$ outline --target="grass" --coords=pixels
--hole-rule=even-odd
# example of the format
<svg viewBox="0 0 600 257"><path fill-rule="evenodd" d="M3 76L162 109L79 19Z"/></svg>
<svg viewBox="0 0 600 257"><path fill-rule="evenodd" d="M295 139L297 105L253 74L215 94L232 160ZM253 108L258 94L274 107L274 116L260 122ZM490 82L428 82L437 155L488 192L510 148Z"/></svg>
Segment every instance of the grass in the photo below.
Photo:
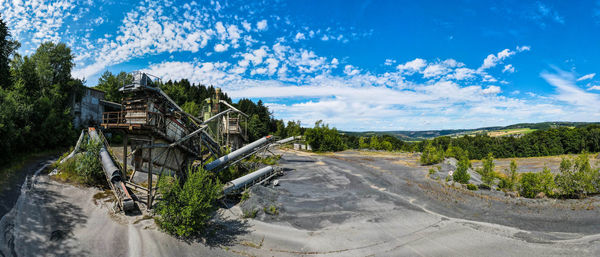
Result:
<svg viewBox="0 0 600 257"><path fill-rule="evenodd" d="M243 213L242 217L245 218L255 218L257 216L258 210L253 210L249 211L243 211Z"/></svg>

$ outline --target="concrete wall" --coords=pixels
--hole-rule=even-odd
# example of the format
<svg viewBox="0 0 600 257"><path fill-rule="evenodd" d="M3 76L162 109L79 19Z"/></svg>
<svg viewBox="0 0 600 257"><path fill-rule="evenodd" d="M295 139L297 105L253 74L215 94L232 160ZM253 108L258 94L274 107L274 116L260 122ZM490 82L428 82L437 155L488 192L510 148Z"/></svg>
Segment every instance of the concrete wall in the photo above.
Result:
<svg viewBox="0 0 600 257"><path fill-rule="evenodd" d="M81 127L85 127L97 125L101 124L102 120L102 114L104 111L104 106L99 101L104 99L105 94L104 92L86 87L84 91L83 95L80 101L77 101L77 99L73 99L72 110L74 117L73 125L77 128Z"/></svg>

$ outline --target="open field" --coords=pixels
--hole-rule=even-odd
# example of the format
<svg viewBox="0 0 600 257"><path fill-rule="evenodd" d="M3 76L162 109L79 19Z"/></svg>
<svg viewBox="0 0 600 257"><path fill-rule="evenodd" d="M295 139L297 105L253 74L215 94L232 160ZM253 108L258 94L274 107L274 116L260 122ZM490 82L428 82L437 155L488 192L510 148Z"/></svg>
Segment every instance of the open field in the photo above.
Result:
<svg viewBox="0 0 600 257"><path fill-rule="evenodd" d="M507 198L500 192L481 191L473 192L426 178L428 167L417 166L417 154L349 151L330 154L315 154L292 151L279 151L282 156L280 167L284 169L284 175L278 178L279 186L270 189L278 210L278 215L260 214L254 219L242 219L241 205L234 202L219 210L209 233L204 239L185 241L179 240L158 231L152 220L141 215L127 216L112 213L112 201L110 195L91 188L81 188L60 183L43 174L29 178L14 208L0 220L0 251L3 256L292 256L561 256L597 256L600 252L599 200L596 196L583 200L570 200ZM270 196L257 194L250 195L250 200Z"/></svg>
<svg viewBox="0 0 600 257"><path fill-rule="evenodd" d="M495 170L498 172L503 172L509 168L512 160L516 161L518 167L517 171L522 173L523 172L540 172L545 168L543 167L547 167L554 173L559 172L559 169L562 158L575 158L579 155L573 154L566 154L566 155L539 157L513 158L503 158L494 160L495 166ZM597 153L589 154L591 166L595 168L600 166L600 160ZM482 160L476 160L472 162L474 168L478 168L482 167Z"/></svg>
<svg viewBox="0 0 600 257"><path fill-rule="evenodd" d="M518 129L508 129L493 131L487 133L488 136L493 137L498 137L511 135L520 134L525 134L530 133L534 131L536 131L536 129L526 128L520 128Z"/></svg>

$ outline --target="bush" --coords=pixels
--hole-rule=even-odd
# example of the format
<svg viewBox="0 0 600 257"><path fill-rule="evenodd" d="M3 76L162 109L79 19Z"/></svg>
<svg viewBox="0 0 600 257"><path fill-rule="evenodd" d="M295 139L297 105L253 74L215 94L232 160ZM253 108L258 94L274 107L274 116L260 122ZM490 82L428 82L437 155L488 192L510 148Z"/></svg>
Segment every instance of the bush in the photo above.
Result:
<svg viewBox="0 0 600 257"><path fill-rule="evenodd" d="M472 184L468 184L466 185L468 190L478 190L478 187L476 185Z"/></svg>
<svg viewBox="0 0 600 257"><path fill-rule="evenodd" d="M158 216L156 220L158 225L168 233L184 238L195 236L201 233L217 208L216 201L222 193L222 186L218 179L213 179L210 173L201 168L195 169L188 169L187 179L182 187L179 179L168 177L163 177L159 182L159 191L162 195L163 200L158 202L155 212Z"/></svg>
<svg viewBox="0 0 600 257"><path fill-rule="evenodd" d="M64 180L92 186L100 186L106 183L105 177L99 157L99 153L102 146L101 142L91 141L88 143L83 143L80 148L86 152L78 154L62 163L58 164L58 168L61 172L58 177Z"/></svg>
<svg viewBox="0 0 600 257"><path fill-rule="evenodd" d="M466 157L464 157L459 160L456 171L453 174L453 180L458 182L464 184L468 183L470 179L470 175L467 170L468 170L470 162L469 161Z"/></svg>
<svg viewBox="0 0 600 257"><path fill-rule="evenodd" d="M591 193L595 193L599 192L600 182L600 176L598 168L593 170L589 162L589 155L585 153L573 159L563 158L560 165L560 173L556 176L555 181L556 184L561 196L570 198L584 196Z"/></svg>
<svg viewBox="0 0 600 257"><path fill-rule="evenodd" d="M435 147L429 143L424 149L421 155L420 159L420 163L423 165L429 165L439 163L443 161L444 157L444 151Z"/></svg>
<svg viewBox="0 0 600 257"><path fill-rule="evenodd" d="M533 198L542 191L546 196L553 196L553 191L556 187L554 180L554 177L548 168L544 168L543 172L537 173L531 173L533 172L523 173L520 182L520 194L525 197L529 198Z"/></svg>

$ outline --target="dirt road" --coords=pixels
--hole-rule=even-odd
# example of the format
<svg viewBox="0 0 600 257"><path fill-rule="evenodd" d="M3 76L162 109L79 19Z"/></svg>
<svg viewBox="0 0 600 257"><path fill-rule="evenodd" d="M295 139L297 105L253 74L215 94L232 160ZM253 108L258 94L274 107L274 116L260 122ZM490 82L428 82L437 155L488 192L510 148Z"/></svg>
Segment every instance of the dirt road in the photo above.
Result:
<svg viewBox="0 0 600 257"><path fill-rule="evenodd" d="M157 230L152 220L137 216L114 215L111 210L112 204L108 199L95 199L98 190L67 185L53 181L46 175L37 175L23 190L16 205L0 222L0 256L314 256L565 256L597 256L600 252L599 240L600 222L597 218L600 213L595 200L558 202L550 200L509 199L492 192L476 193L451 187L426 178L427 169L416 165L414 156L403 154L391 154L344 152L328 155L319 155L288 151L282 153L280 166L286 170L285 175L279 178L279 186L274 188L279 215L260 215L255 219L242 220L239 206L219 210L217 224L207 241L184 242L171 237Z"/></svg>

